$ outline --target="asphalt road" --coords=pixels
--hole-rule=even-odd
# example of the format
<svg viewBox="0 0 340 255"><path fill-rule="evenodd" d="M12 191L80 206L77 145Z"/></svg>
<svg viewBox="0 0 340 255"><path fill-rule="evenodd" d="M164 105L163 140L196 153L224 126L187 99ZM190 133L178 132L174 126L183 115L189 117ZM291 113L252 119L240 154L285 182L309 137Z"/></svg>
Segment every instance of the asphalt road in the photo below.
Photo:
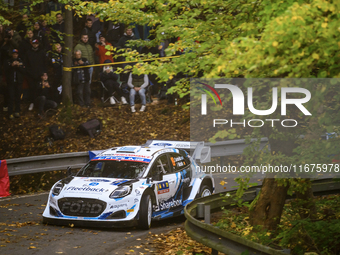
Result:
<svg viewBox="0 0 340 255"><path fill-rule="evenodd" d="M152 228L148 231L142 230L135 228L113 229L85 228L67 227L42 224L42 214L48 198L48 193L40 193L31 195L10 197L0 199L0 255L7 255L37 254L42 255L51 254L70 254L74 255L81 254L89 254L93 255L108 254L139 254L141 253L148 254L153 251L144 247L148 240L148 235L153 234L167 233L171 230L182 226L185 220L184 216L152 223ZM215 174L216 192L220 192L232 189L236 184L233 178L237 175L229 174ZM258 177L254 177L252 182L258 181ZM223 185L220 184L223 179ZM136 246L141 248L132 248ZM129 251L133 249L134 253Z"/></svg>

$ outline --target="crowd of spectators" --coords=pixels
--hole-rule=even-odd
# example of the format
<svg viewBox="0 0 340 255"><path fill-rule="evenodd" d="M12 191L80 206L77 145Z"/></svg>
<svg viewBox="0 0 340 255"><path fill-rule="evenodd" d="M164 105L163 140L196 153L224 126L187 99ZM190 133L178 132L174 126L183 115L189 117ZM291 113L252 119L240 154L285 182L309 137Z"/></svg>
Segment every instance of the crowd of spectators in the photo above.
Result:
<svg viewBox="0 0 340 255"><path fill-rule="evenodd" d="M36 110L39 118L44 118L44 112L48 109L55 109L61 101L63 68L63 38L65 31L65 25L63 15L63 6L54 1L49 1L44 8L55 12L55 24L48 24L47 20L32 20L28 14L23 14L21 20L12 26L5 27L0 24L0 57L1 93L4 97L3 110L8 112L9 119L19 118L21 112L20 105L24 99L27 103L29 111ZM123 73L119 75L114 72L117 66L109 66L99 67L94 71L93 64L105 64L124 61L124 58L112 55L112 48L129 50L129 41L139 39L148 39L150 27L132 24L128 25L110 21L104 22L92 15L88 15L85 22L80 19L76 19L80 22L84 22L79 35L79 40L74 48L72 64L72 87L75 93L75 102L83 107L91 107L91 85L94 80L98 82L106 89L110 104L120 103L125 104L130 104L131 112L135 112L135 96L139 96L141 103L140 112L145 111L147 101L151 99L146 94L158 94L159 90L156 76L140 75L135 75L131 73ZM164 47L155 47L151 48L133 48L142 53L152 52L164 57ZM121 63L121 67L126 66Z"/></svg>

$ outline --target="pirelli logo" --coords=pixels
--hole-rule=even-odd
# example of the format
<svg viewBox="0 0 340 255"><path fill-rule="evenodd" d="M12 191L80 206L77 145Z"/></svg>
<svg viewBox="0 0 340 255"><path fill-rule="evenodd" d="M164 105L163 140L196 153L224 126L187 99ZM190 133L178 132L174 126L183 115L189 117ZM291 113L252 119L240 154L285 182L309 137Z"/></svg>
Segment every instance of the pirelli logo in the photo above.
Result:
<svg viewBox="0 0 340 255"><path fill-rule="evenodd" d="M168 193L169 191L169 184L166 180L165 182L158 183L157 187L158 191L158 194Z"/></svg>

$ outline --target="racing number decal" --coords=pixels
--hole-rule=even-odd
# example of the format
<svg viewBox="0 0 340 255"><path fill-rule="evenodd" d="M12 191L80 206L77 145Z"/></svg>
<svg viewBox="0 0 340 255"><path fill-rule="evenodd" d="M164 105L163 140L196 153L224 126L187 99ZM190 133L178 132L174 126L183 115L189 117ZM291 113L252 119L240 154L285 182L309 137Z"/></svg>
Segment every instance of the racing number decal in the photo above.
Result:
<svg viewBox="0 0 340 255"><path fill-rule="evenodd" d="M166 182L161 182L157 184L158 195L159 194L167 193L171 190L169 190L169 185L168 181L164 181Z"/></svg>

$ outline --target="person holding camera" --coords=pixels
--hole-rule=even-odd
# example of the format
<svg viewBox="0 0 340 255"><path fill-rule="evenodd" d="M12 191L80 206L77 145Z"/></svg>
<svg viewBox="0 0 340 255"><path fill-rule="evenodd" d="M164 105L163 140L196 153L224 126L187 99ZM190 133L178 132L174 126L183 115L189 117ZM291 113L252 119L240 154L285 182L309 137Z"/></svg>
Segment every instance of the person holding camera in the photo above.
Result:
<svg viewBox="0 0 340 255"><path fill-rule="evenodd" d="M41 79L36 88L36 97L35 101L37 105L38 111L38 117L42 120L45 116L45 112L43 111L50 109L54 109L58 106L56 102L50 99L50 95L51 93L50 91L51 87L49 82L47 73L41 73L40 78Z"/></svg>
<svg viewBox="0 0 340 255"><path fill-rule="evenodd" d="M106 41L106 38L101 34L99 37L99 42L95 44L95 48L96 48L95 54L99 57L99 63L102 64L106 61L104 60L110 60L110 63L112 63L114 62L112 56L111 51L106 49L106 46L112 46L112 44ZM106 55L106 52L108 52L111 54L107 55Z"/></svg>
<svg viewBox="0 0 340 255"><path fill-rule="evenodd" d="M13 49L18 49L22 39L21 40L21 36L10 27L9 27L5 29L3 44L1 46L2 55L1 53L2 58L4 61L3 63L12 57L12 53Z"/></svg>

